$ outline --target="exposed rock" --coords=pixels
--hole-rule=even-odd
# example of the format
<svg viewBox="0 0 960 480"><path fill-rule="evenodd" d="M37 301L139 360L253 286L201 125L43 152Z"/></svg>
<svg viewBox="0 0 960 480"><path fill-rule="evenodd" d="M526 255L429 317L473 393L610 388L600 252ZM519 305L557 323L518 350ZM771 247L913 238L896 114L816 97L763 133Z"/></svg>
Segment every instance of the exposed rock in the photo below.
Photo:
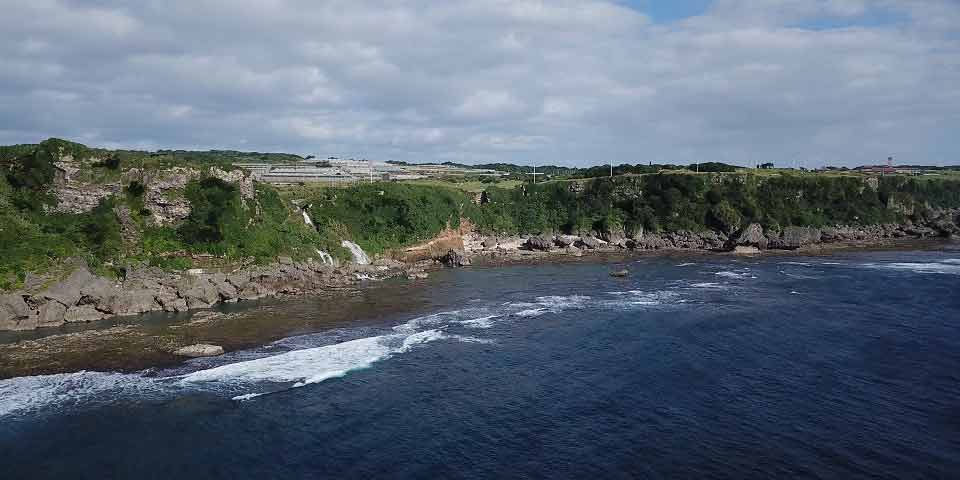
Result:
<svg viewBox="0 0 960 480"><path fill-rule="evenodd" d="M778 248L794 249L820 242L821 238L821 232L819 229L810 227L801 227L791 226L784 229L777 243Z"/></svg>
<svg viewBox="0 0 960 480"><path fill-rule="evenodd" d="M541 236L534 236L527 239L525 245L529 250L540 251L548 251L552 247L552 242Z"/></svg>
<svg viewBox="0 0 960 480"><path fill-rule="evenodd" d="M609 274L614 277L625 277L629 276L630 271L626 269L623 269L619 270L611 271Z"/></svg>
<svg viewBox="0 0 960 480"><path fill-rule="evenodd" d="M600 240L594 237L590 236L585 236L580 238L576 245L583 248L592 249L597 249L602 245Z"/></svg>
<svg viewBox="0 0 960 480"><path fill-rule="evenodd" d="M559 235L555 237L555 243L560 247L566 248L574 245L580 240L580 236L570 235Z"/></svg>
<svg viewBox="0 0 960 480"><path fill-rule="evenodd" d="M451 249L439 259L442 264L448 267L458 267L469 266L471 262L462 251L459 251Z"/></svg>
<svg viewBox="0 0 960 480"><path fill-rule="evenodd" d="M107 296L97 304L99 310L116 315L133 315L161 309L161 305L156 301L154 292L149 290L129 290L123 289Z"/></svg>
<svg viewBox="0 0 960 480"><path fill-rule="evenodd" d="M487 237L481 242L481 246L485 249L492 249L497 247L498 243L498 241L496 237Z"/></svg>
<svg viewBox="0 0 960 480"><path fill-rule="evenodd" d="M93 275L85 266L81 266L72 273L65 279L53 285L39 295L44 298L55 300L66 306L71 306L76 305L84 294L89 294L95 290L103 290L98 293L105 293L105 282L101 279Z"/></svg>
<svg viewBox="0 0 960 480"><path fill-rule="evenodd" d="M0 330L27 330L36 329L38 320L36 315L28 306L21 295L13 294L0 295Z"/></svg>
<svg viewBox="0 0 960 480"><path fill-rule="evenodd" d="M736 255L757 255L761 253L760 249L755 246L747 246L739 245L734 248L733 253Z"/></svg>
<svg viewBox="0 0 960 480"><path fill-rule="evenodd" d="M768 242L767 238L764 234L763 230L760 224L756 223L752 223L745 228L736 239L735 246L751 246L759 249L763 249L767 248Z"/></svg>
<svg viewBox="0 0 960 480"><path fill-rule="evenodd" d="M176 355L194 358L199 357L206 357L222 355L224 353L224 349L220 346L207 344L194 344L177 349L173 353Z"/></svg>
<svg viewBox="0 0 960 480"><path fill-rule="evenodd" d="M66 322L64 318L67 308L59 302L51 299L39 307L37 318L37 328L54 327L62 325Z"/></svg>
<svg viewBox="0 0 960 480"><path fill-rule="evenodd" d="M188 279L178 289L181 297L185 300L189 309L200 308L207 308L217 303L220 299L220 295L216 287L205 278Z"/></svg>
<svg viewBox="0 0 960 480"><path fill-rule="evenodd" d="M96 309L93 305L86 304L83 305L68 307L64 315L64 321L69 323L88 322L99 320L105 318L104 314Z"/></svg>
<svg viewBox="0 0 960 480"><path fill-rule="evenodd" d="M502 237L498 239L498 243L497 248L501 250L516 250L520 249L524 242L521 238L517 237Z"/></svg>

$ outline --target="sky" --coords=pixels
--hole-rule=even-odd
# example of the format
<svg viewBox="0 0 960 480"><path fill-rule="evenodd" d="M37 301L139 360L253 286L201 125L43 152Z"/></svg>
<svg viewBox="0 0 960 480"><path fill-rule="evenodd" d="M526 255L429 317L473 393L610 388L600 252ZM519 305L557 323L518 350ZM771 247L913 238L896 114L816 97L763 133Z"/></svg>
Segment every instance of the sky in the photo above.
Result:
<svg viewBox="0 0 960 480"><path fill-rule="evenodd" d="M960 164L960 0L305 0L0 0L0 144L31 143L53 136L107 148L235 149L421 162L552 164L574 166L629 163L686 163L716 161L747 165L764 162L812 167L876 164L893 155L902 164Z"/></svg>

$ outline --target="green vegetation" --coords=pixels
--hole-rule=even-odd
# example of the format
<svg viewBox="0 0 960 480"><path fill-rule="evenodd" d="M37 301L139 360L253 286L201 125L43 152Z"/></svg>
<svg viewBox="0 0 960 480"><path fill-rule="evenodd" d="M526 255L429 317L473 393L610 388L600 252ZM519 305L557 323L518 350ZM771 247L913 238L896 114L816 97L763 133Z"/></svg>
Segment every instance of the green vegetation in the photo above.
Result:
<svg viewBox="0 0 960 480"><path fill-rule="evenodd" d="M513 171L513 179L472 176L401 183L389 182L343 186L304 185L280 189L256 183L252 197L244 198L240 186L215 178L210 168L230 169L235 161L290 161L299 156L221 151L200 152L162 151L154 153L100 150L54 138L37 144L0 147L0 290L22 286L28 272L57 272L68 258L81 258L105 274L140 262L170 269L188 269L197 261L232 265L271 261L282 254L297 259L316 257L319 249L346 260L350 255L340 242L350 238L373 255L425 241L467 219L483 233L510 234L558 232L566 233L711 230L734 233L753 221L775 230L788 225L873 224L926 218L931 208L960 206L960 177L947 175L928 177L872 177L852 172L812 173L771 168L747 171L717 162L688 166L657 165L615 165L616 178L608 178L609 166L576 169L563 167L537 168L565 179L531 183L527 174L530 167L483 165ZM150 170L189 166L196 173L184 188L169 187L162 193L169 202L188 201L190 216L174 225L159 225L150 209L149 187L133 169ZM78 169L71 181L92 186L109 184L112 194L86 213L57 213L53 186L64 178L55 163L70 155ZM306 226L295 202L305 206L317 228Z"/></svg>
<svg viewBox="0 0 960 480"><path fill-rule="evenodd" d="M182 193L169 192L171 197L181 195L191 203L191 215L178 226L151 226L151 213L145 206L146 185L137 180L127 182L118 195L106 197L92 210L80 214L56 212L56 198L51 194L58 172L55 162L69 155L80 169L73 181L89 184L120 182L123 172L132 168L161 168L165 164L156 160L178 156L180 152L154 156L141 152L97 150L55 138L37 144L0 147L0 291L22 286L28 272L55 273L68 258L82 258L94 269L106 274L121 270L125 265L142 262L171 269L191 268L193 255L211 256L225 263L271 261L281 254L300 259L316 256L316 249L328 236L304 225L298 214L283 201L276 190L266 185L257 185L253 199L243 199L237 186L206 175L218 159L243 156L232 152L201 153L186 160L178 159L173 166L185 166L182 162L205 161L203 165L187 164L203 172L200 179L189 183ZM118 214L126 210L136 232L125 240ZM349 253L335 250L333 254L349 258ZM225 159L220 168L232 168Z"/></svg>
<svg viewBox="0 0 960 480"><path fill-rule="evenodd" d="M338 239L352 239L368 252L375 253L429 239L447 227L458 227L464 206L471 198L461 190L446 187L395 183L359 184L345 188L333 188L316 190L307 200L310 204L309 212L319 231L331 233L338 246ZM326 247L332 249L329 243Z"/></svg>
<svg viewBox="0 0 960 480"><path fill-rule="evenodd" d="M955 207L960 205L960 182L903 177L886 177L869 180L865 177L804 175L757 176L749 174L721 175L686 175L663 173L652 175L593 179L583 182L549 182L511 190L488 189L487 194L492 203L474 209L470 217L481 230L491 233L518 233L607 231L612 227L622 227L629 231L665 231L713 229L729 233L753 221L768 227L795 225L820 226L835 224L872 224L901 221L904 215L889 207L895 202L921 214L927 207Z"/></svg>

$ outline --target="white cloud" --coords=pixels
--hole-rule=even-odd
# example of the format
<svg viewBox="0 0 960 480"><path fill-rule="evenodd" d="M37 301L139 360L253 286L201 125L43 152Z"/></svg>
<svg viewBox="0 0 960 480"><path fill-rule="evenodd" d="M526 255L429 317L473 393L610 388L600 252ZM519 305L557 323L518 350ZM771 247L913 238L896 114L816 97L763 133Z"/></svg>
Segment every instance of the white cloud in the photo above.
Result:
<svg viewBox="0 0 960 480"><path fill-rule="evenodd" d="M106 146L241 148L412 160L503 161L573 164L620 162L719 160L749 164L759 160L860 164L894 155L909 162L958 162L960 94L960 5L951 0L718 0L703 15L667 24L652 23L647 15L610 0L465 0L461 2L369 0L217 0L124 2L120 0L0 0L6 26L0 33L0 143L34 142L51 135L82 139Z"/></svg>

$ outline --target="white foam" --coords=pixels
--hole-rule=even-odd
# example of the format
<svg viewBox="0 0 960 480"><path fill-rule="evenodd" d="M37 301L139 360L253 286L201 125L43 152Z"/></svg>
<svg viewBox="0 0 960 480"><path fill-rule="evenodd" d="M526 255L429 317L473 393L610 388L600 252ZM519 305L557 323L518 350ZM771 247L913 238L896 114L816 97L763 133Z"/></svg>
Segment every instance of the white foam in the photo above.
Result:
<svg viewBox="0 0 960 480"><path fill-rule="evenodd" d="M757 277L753 275L748 272L740 273L729 271L722 271L714 273L715 275L727 278L738 279L756 279Z"/></svg>
<svg viewBox="0 0 960 480"><path fill-rule="evenodd" d="M682 263L675 266L678 267L682 267L693 266L697 265L696 263L688 262L686 263Z"/></svg>
<svg viewBox="0 0 960 480"><path fill-rule="evenodd" d="M522 317L536 317L548 313L549 309L541 307L539 308L535 308L522 310L514 313L515 316Z"/></svg>
<svg viewBox="0 0 960 480"><path fill-rule="evenodd" d="M718 283L712 282L702 282L700 283L694 283L689 286L693 288L710 289L725 289L729 287Z"/></svg>
<svg viewBox="0 0 960 480"><path fill-rule="evenodd" d="M277 355L220 366L187 374L181 380L186 383L221 382L297 382L334 372L348 371L367 367L390 354L394 349L387 345L390 336L374 336L326 346L292 351Z"/></svg>
<svg viewBox="0 0 960 480"><path fill-rule="evenodd" d="M474 328L483 329L492 328L494 325L493 319L500 317L500 315L491 315L487 316L455 322L469 328Z"/></svg>
<svg viewBox="0 0 960 480"><path fill-rule="evenodd" d="M956 275L960 274L960 264L943 262L929 262L925 263L917 262L894 262L896 263L876 264L865 264L869 268L874 268L907 271L925 274L951 274Z"/></svg>
<svg viewBox="0 0 960 480"><path fill-rule="evenodd" d="M810 263L802 262L788 261L784 261L786 262L781 262L778 264L782 265L786 265L805 266L811 266L811 264Z"/></svg>
<svg viewBox="0 0 960 480"><path fill-rule="evenodd" d="M680 294L676 292L663 290L653 291L632 290L625 292L610 292L619 298L615 300L611 300L603 302L604 306L619 308L627 308L651 306L657 306L671 304L685 303Z"/></svg>
<svg viewBox="0 0 960 480"><path fill-rule="evenodd" d="M94 372L80 371L74 373L20 377L0 381L0 418L13 413L33 411L57 405L74 405L94 401L106 401L119 395L135 395L139 397L150 397L162 392L163 385L155 379L135 374L127 374L108 372Z"/></svg>

